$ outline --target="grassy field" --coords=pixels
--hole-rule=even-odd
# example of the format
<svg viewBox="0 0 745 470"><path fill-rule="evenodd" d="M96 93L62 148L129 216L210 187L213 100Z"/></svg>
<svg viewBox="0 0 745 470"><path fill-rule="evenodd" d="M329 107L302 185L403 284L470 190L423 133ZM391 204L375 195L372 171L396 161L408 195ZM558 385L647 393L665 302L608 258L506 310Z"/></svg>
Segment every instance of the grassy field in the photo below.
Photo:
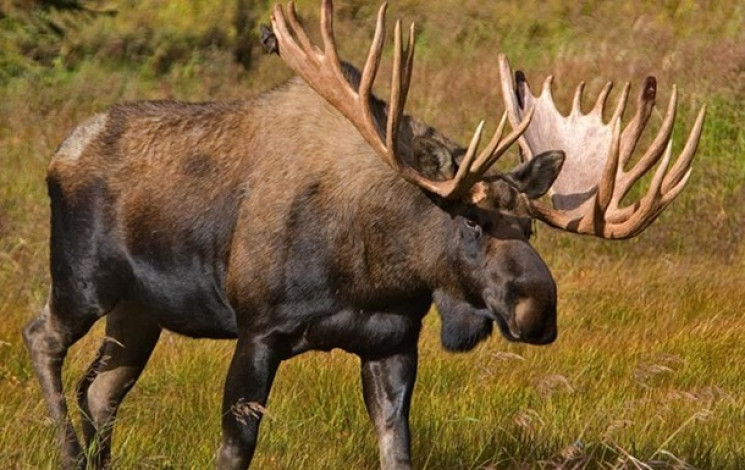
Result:
<svg viewBox="0 0 745 470"><path fill-rule="evenodd" d="M672 83L678 83L680 97L675 149L679 149L699 107L706 103L709 111L693 175L685 192L644 235L627 242L598 241L539 228L535 243L555 275L559 291L559 340L545 348L515 345L495 336L468 354L448 354L440 347L438 315L428 315L421 341L420 372L412 406L413 452L417 469L662 468L740 469L745 463L745 178L745 7L739 2L697 2L692 0L566 1L393 0L389 15L418 22L417 55L409 111L463 142L482 117L493 127L502 108L497 87L496 52L505 52L536 86L548 74L555 74L555 96L566 106L576 83L584 79L592 97L608 79L639 84L648 73L659 77L660 102L666 103ZM43 176L51 153L78 121L119 101L164 98L194 101L253 97L291 75L278 58L260 55L253 28L245 32L239 25L266 21L270 2L144 0L85 3L99 10L117 10L117 15L22 10L18 2L0 1L0 359L0 469L56 468L57 454L50 423L20 335L21 327L42 307L48 288L48 207ZM187 339L165 333L145 373L120 410L113 451L116 468L210 469L219 440L220 396L233 343ZM362 402L357 358L337 351L307 354L282 365L274 387L255 460L256 468L299 469L376 468L377 445ZM375 6L359 0L337 2L337 30L343 56L359 64L372 29ZM104 333L100 324L69 353L64 378L70 392L93 356ZM312 30L317 16L317 0L297 1ZM235 63L238 44L251 53L246 67ZM50 22L63 28L64 35L50 33ZM656 129L663 117L657 112L649 124ZM236 4L245 4L245 15L236 15Z"/></svg>

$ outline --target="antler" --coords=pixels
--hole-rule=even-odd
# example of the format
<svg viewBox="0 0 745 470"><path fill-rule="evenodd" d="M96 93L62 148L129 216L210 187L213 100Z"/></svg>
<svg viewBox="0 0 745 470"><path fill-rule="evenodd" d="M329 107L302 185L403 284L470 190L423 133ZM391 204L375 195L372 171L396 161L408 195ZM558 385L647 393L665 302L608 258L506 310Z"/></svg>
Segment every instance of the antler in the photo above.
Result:
<svg viewBox="0 0 745 470"><path fill-rule="evenodd" d="M323 0L321 12L321 28L324 51L312 44L299 22L292 2L288 3L287 16L280 4L275 6L271 19L273 29L279 43L279 53L289 67L304 79L313 89L346 117L384 161L408 181L444 198L457 198L466 194L470 189L526 129L532 116L532 111L528 111L521 121L513 122L513 131L502 139L507 117L505 112L493 137L485 149L475 156L483 133L483 120L478 126L454 179L443 181L430 180L402 162L398 134L411 78L414 48L414 24L410 26L408 39L404 48L400 21L396 22L394 38L394 61L390 96L384 137L371 109L372 88L379 66L384 43L385 15L387 7L385 3L379 9L375 32L357 90L344 77L338 56L333 31L333 6L331 0Z"/></svg>
<svg viewBox="0 0 745 470"><path fill-rule="evenodd" d="M562 171L551 189L553 208L532 200L531 207L534 216L553 226L567 231L616 239L634 237L647 228L682 190L691 174L691 162L700 139L705 113L705 105L700 111L683 150L668 171L672 150L672 131L676 113L677 91L674 86L663 123L657 135L642 157L630 169L625 170L638 143L643 130L653 110L656 94L656 79L648 76L639 96L635 115L622 132L621 119L627 102L630 86L626 83L609 123L603 123L603 113L612 84L608 83L599 95L593 109L585 115L580 108L584 84L580 83L576 90L571 111L567 117L559 113L553 101L551 89L552 77L546 78L539 98L533 95L523 75L519 71L515 76L517 87L513 81L511 68L505 56L499 56L503 95L511 123L517 122L527 107L536 113L531 124L518 141L524 158L529 159L545 150L560 149L565 151L566 159ZM646 194L634 203L621 208L621 202L635 183L658 162L659 163Z"/></svg>

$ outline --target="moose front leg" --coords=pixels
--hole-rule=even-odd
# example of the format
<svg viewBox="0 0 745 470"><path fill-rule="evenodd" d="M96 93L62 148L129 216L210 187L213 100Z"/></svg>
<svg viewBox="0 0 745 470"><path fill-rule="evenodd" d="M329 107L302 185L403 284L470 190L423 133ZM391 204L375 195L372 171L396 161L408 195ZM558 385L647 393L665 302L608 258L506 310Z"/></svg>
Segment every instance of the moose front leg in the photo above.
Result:
<svg viewBox="0 0 745 470"><path fill-rule="evenodd" d="M217 470L243 470L248 468L255 450L260 422L268 397L271 386L281 359L277 351L266 338L242 337L238 340L225 385L223 405L222 426L223 432L221 445L217 457Z"/></svg>
<svg viewBox="0 0 745 470"><path fill-rule="evenodd" d="M411 350L383 358L370 359L362 357L361 371L364 399L368 412L375 426L378 439L381 470L410 469L410 440L408 419L411 399L416 377L418 355L415 345Z"/></svg>

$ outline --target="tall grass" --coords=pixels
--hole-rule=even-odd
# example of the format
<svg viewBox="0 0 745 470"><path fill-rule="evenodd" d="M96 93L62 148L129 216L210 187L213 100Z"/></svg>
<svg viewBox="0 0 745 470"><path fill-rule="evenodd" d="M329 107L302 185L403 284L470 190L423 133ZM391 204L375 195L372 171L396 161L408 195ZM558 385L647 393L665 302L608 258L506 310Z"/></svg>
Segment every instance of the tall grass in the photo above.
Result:
<svg viewBox="0 0 745 470"><path fill-rule="evenodd" d="M548 73L556 74L556 96L565 107L577 81L586 80L590 96L611 79L639 84L646 74L658 75L662 101L676 81L682 98L675 137L679 149L700 104L707 103L709 111L693 176L686 191L646 233L630 242L614 243L561 234L540 226L535 243L554 273L559 289L559 340L542 349L491 338L469 354L447 354L440 348L438 315L427 316L421 342L420 372L412 409L413 447L416 467L434 469L525 468L675 468L738 469L745 455L745 397L741 380L745 374L745 243L743 239L745 191L745 136L742 129L745 92L745 7L736 2L648 1L611 2L402 0L391 4L393 15L417 21L419 33L410 111L463 142L483 116L493 127L501 108L496 82L496 51L502 51L537 86ZM290 76L278 58L257 53L249 71L233 62L235 2L144 1L98 2L99 7L118 10L115 16L100 15L77 22L54 47L55 58L42 64L14 49L14 60L27 64L0 78L0 406L0 468L55 468L57 454L52 431L19 331L40 307L48 290L47 260L48 212L43 179L49 156L78 121L119 101L161 98L200 100L252 97ZM221 387L233 343L188 339L165 333L143 377L122 406L115 434L114 461L118 468L207 468L213 465L219 433ZM357 358L336 352L307 354L282 365L270 401L255 462L257 468L373 468L378 464L375 438L362 404ZM362 1L337 1L337 26L343 56L359 64L372 29L374 6ZM64 375L67 390L72 390L102 339L101 324L69 353ZM268 2L245 2L254 22L268 19ZM315 31L317 1L301 0L297 6ZM655 129L662 120L657 113L650 124Z"/></svg>

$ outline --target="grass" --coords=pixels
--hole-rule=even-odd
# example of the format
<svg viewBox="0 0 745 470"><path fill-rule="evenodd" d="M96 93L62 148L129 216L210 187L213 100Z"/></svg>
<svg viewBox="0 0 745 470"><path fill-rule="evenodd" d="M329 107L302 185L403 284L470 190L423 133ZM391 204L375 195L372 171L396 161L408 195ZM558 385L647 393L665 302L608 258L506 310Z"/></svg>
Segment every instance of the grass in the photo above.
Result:
<svg viewBox="0 0 745 470"><path fill-rule="evenodd" d="M643 236L619 244L563 234L540 226L535 244L553 271L559 290L559 340L544 348L511 344L495 336L468 354L447 354L440 348L438 315L427 316L421 342L420 371L412 409L414 465L426 469L563 468L673 468L738 469L745 455L745 395L741 392L745 368L745 249L743 204L745 200L745 135L743 131L745 8L737 2L713 5L685 0L609 2L400 0L391 4L392 15L416 20L420 34L409 111L464 142L482 116L493 127L501 105L496 83L496 51L505 52L536 86L549 73L556 74L556 97L566 106L577 81L587 80L589 94L596 93L609 78L639 84L647 73L658 75L663 104L674 81L678 83L681 100L675 138L679 149L701 103L709 110L693 177L679 199ZM230 27L234 2L147 1L135 9L132 2L97 2L120 13L81 20L57 45L39 40L58 54L48 63L34 63L16 50L0 77L0 411L0 469L54 469L57 457L51 428L19 331L40 308L48 291L47 258L48 212L43 179L48 158L76 123L120 100L172 98L194 101L254 96L290 76L278 58L256 55L248 72L233 62L231 46L238 33ZM191 339L165 334L141 380L122 406L115 434L114 462L118 468L210 468L219 439L220 395L233 343ZM307 354L282 365L274 387L255 460L256 468L376 468L378 448L361 399L357 358L337 351ZM375 8L359 1L339 2L337 26L343 55L360 64ZM98 348L104 329L99 325L70 352L63 376L70 392ZM268 5L253 1L247 11L254 21L266 21ZM302 0L298 7L312 25L317 15L316 0ZM3 36L3 55L9 53L11 36ZM651 126L657 128L662 117L653 114Z"/></svg>

